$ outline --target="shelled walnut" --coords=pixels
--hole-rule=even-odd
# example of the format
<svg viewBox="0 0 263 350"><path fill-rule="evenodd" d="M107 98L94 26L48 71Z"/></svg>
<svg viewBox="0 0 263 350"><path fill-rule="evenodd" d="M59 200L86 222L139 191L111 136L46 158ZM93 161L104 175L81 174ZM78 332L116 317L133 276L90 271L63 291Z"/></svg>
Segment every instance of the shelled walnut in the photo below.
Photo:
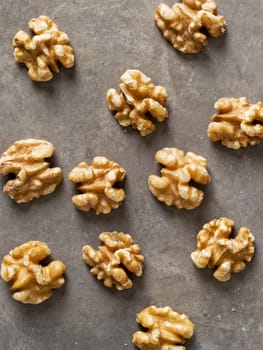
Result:
<svg viewBox="0 0 263 350"><path fill-rule="evenodd" d="M161 86L156 86L152 83L150 78L138 70L127 70L119 79L123 82L119 85L120 89L120 93L113 89L109 89L107 93L107 100L108 106L111 111L116 111L115 118L119 123L123 127L131 126L140 132L141 136L145 136L153 132L156 128L152 121L149 119L149 115L153 118L160 122L164 121L168 115L168 111L164 106L167 98L167 94L165 88Z"/></svg>
<svg viewBox="0 0 263 350"><path fill-rule="evenodd" d="M182 3L176 3L171 7L163 3L162 3L156 8L155 15L155 21L158 28L162 31L164 38L171 42L174 48L184 53L195 54L200 52L207 46L208 42L207 37L204 30L212 37L216 38L222 36L226 30L226 22L224 17L217 15L217 6L214 0L182 0Z"/></svg>
<svg viewBox="0 0 263 350"><path fill-rule="evenodd" d="M52 193L62 180L62 172L60 168L50 168L50 163L45 161L45 158L50 158L54 152L54 146L49 142L43 140L31 139L24 139L26 140L15 141L0 157L0 174L4 175L15 174L16 178L8 180L3 189L8 195L18 203L24 203L30 201L35 198Z"/></svg>
<svg viewBox="0 0 263 350"><path fill-rule="evenodd" d="M84 162L79 163L69 174L68 177L69 181L78 184L78 190L84 193L83 194L79 194L72 197L73 202L77 208L83 211L88 211L93 208L97 215L102 213L106 214L110 213L112 209L117 209L125 198L125 193L123 189L115 188L113 187L115 183L124 179L126 172L119 164L109 160L107 158L98 156L94 158L91 166Z"/></svg>
<svg viewBox="0 0 263 350"><path fill-rule="evenodd" d="M210 177L207 171L207 163L206 159L191 152L184 154L184 151L174 148L163 148L156 153L155 157L156 161L166 167L161 169L161 177L154 175L149 176L148 183L150 190L157 199L169 206L173 205L178 208L193 209L200 205L204 196L204 192L190 184L194 181L199 184L206 184L210 181Z"/></svg>
<svg viewBox="0 0 263 350"><path fill-rule="evenodd" d="M234 225L234 221L224 218L218 218L220 219L215 219L204 225L202 229L197 236L197 250L191 254L191 258L197 267L202 268L208 267L215 269L214 276L218 281L228 281L231 277L231 273L241 272L245 267L245 262L250 262L253 257L255 248L254 245L254 238L249 229L242 227L239 231L235 238L229 238Z"/></svg>
<svg viewBox="0 0 263 350"><path fill-rule="evenodd" d="M49 298L53 293L53 289L61 287L65 282L63 275L66 269L65 265L60 261L54 261L45 266L40 265L39 262L49 256L51 252L46 244L38 241L30 241L19 246L12 250L3 258L1 268L1 277L7 282L11 282L11 290L15 291L13 295L14 299L23 303L38 304L43 302Z"/></svg>
<svg viewBox="0 0 263 350"><path fill-rule="evenodd" d="M82 250L83 252L83 259L88 265L92 267L91 273L96 276L98 280L103 280L105 286L110 287L115 286L117 290L122 291L120 290L131 288L133 284L128 276L127 271L134 274L138 277L142 276L143 270L144 258L141 254L140 246L138 244L134 244L132 237L128 234L121 232L113 231L115 232L105 232L100 234L99 238L104 244L99 247L96 252L90 245L85 245Z"/></svg>
<svg viewBox="0 0 263 350"><path fill-rule="evenodd" d="M55 23L49 18L45 16L39 16L41 17L31 19L28 24L29 27L35 35L31 39L29 35L23 31L19 31L15 36L13 40L14 52L15 61L25 64L28 69L28 76L35 81L47 81L53 78L52 71L59 73L59 67L57 62L59 62L66 68L71 68L74 64L74 56L72 47L69 44L69 39L67 34L60 31Z"/></svg>
<svg viewBox="0 0 263 350"><path fill-rule="evenodd" d="M219 110L219 113L213 115L212 120L208 128L208 136L213 142L221 141L222 144L228 148L237 149L241 147L254 146L263 140L263 103L259 102L255 104L250 104L245 97L239 98L229 98L225 97L218 100L215 104L215 108Z"/></svg>
<svg viewBox="0 0 263 350"><path fill-rule="evenodd" d="M149 306L137 314L136 321L141 324L141 326L149 330L143 332L139 331L135 332L133 336L133 343L139 348L143 350L169 350L167 349L176 350L186 350L186 347L182 345L185 343L185 339L188 339L192 337L194 332L194 325L185 314L181 315L173 310L172 308L167 306L158 308L155 306Z"/></svg>

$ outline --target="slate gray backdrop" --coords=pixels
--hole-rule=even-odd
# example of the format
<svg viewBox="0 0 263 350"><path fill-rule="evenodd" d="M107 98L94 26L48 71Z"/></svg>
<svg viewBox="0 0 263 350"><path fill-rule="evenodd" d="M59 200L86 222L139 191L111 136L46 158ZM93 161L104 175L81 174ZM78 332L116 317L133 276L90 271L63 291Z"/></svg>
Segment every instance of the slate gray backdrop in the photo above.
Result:
<svg viewBox="0 0 263 350"><path fill-rule="evenodd" d="M228 150L219 144L211 144L206 135L207 125L214 111L213 103L222 96L247 96L253 103L262 100L262 60L263 4L262 0L218 1L219 12L225 15L228 23L228 32L223 38L211 40L205 53L194 56L186 56L177 52L163 38L153 22L153 12L159 1L120 0L74 1L0 1L0 7L0 88L1 124L0 152L4 151L16 140L27 138L42 138L53 142L56 148L55 163L62 167L65 181L53 194L30 203L18 206L4 194L0 194L1 205L0 248L1 258L15 246L32 239L46 242L52 250L53 258L62 260L68 265L65 288L56 291L51 299L39 306L24 305L13 301L7 285L0 280L0 349L37 350L105 349L109 350L132 349L131 336L138 328L135 321L136 312L151 304L162 306L169 305L180 312L185 312L196 325L196 333L186 348L190 350L260 350L263 341L262 308L262 266L263 262L262 215L262 158L263 144L238 151ZM192 212L169 208L157 201L150 193L147 186L147 176L160 170L154 159L155 152L165 146L176 147L202 155L207 158L212 181L206 188L204 203ZM191 262L190 254L196 247L196 234L205 222L219 216L226 216L235 220L237 229L242 225L250 228L256 237L256 256L243 273L233 276L231 281L221 284L212 278L211 270L198 271ZM19 29L27 30L27 21L42 14L54 19L61 29L69 34L77 58L74 70L64 70L49 83L38 84L29 81L25 68L13 62L12 38ZM158 126L156 132L144 139L134 130L123 131L106 107L105 95L108 88L117 87L120 75L128 68L140 69L152 78L153 82L165 86L168 92L169 120ZM141 279L134 279L134 288L120 293L105 288L93 277L81 259L81 246L88 243L97 247L99 232L121 230L132 234L141 246L146 259L145 273ZM127 171L125 186L127 198L121 208L108 215L96 217L93 213L85 214L75 209L71 203L71 197L75 190L66 178L69 171L81 160L90 162L94 155L103 155L120 163Z"/></svg>

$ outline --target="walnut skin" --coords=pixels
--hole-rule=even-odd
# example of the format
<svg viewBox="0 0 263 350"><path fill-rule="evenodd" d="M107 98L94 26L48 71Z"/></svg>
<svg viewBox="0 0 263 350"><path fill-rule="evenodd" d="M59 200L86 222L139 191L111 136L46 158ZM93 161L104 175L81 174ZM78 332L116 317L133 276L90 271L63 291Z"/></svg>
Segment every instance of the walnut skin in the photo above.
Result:
<svg viewBox="0 0 263 350"><path fill-rule="evenodd" d="M164 37L171 42L174 48L184 53L195 54L203 50L208 45L207 36L204 34L203 29L207 31L209 35L215 38L223 35L226 29L225 17L217 15L217 6L214 0L182 0L182 3L176 3L171 7L163 3L156 8L155 15L155 21L157 26L162 32Z"/></svg>
<svg viewBox="0 0 263 350"><path fill-rule="evenodd" d="M165 88L161 86L156 86L152 83L150 78L138 70L127 70L121 77L120 92L118 92L114 89L109 89L107 93L107 100L108 106L111 111L116 111L115 118L119 123L122 126L126 127L131 125L131 126L139 131L141 136L145 136L153 132L156 128L152 121L146 116L149 114L159 122L163 121L168 117L168 112L164 105L167 98L167 94Z"/></svg>
<svg viewBox="0 0 263 350"><path fill-rule="evenodd" d="M31 39L29 35L23 31L19 31L15 36L13 40L14 52L15 61L25 64L28 69L28 75L32 81L47 81L53 78L52 71L59 73L59 67L57 62L59 62L66 68L71 68L74 64L74 56L72 47L69 44L69 39L66 33L60 31L55 23L49 18L45 16L40 16L29 21L28 26L35 35Z"/></svg>
<svg viewBox="0 0 263 350"><path fill-rule="evenodd" d="M256 104L250 104L245 97L241 98L220 98L215 104L215 108L219 110L219 113L213 115L212 120L208 128L208 136L213 142L221 141L222 144L228 148L234 149L238 149L241 147L254 146L263 140L263 103L259 102Z"/></svg>
<svg viewBox="0 0 263 350"><path fill-rule="evenodd" d="M38 241L30 241L17 247L9 252L3 259L1 267L1 277L7 282L11 282L11 290L16 291L13 295L14 299L23 303L38 304L43 302L49 298L53 293L53 289L61 287L64 283L64 279L63 275L66 269L65 265L60 261L54 261L43 267L39 262L49 256L51 252L46 244Z"/></svg>
<svg viewBox="0 0 263 350"><path fill-rule="evenodd" d="M229 238L234 225L234 221L224 218L218 218L220 219L215 219L204 225L202 229L197 236L197 250L191 254L191 258L197 267L202 268L208 267L215 269L214 276L218 281L228 281L231 277L231 273L241 272L245 267L245 262L250 262L253 257L255 248L254 245L254 238L249 229L242 227L239 231L235 238Z"/></svg>
<svg viewBox="0 0 263 350"><path fill-rule="evenodd" d="M120 290L131 288L133 285L125 270L129 271L139 277L142 275L143 271L144 257L140 253L140 247L138 244L134 244L132 237L128 234L121 232L113 231L115 232L105 232L100 234L99 238L104 244L99 247L96 252L91 246L87 245L83 247L83 259L88 265L92 267L91 273L96 276L98 280L103 280L105 286L110 287L115 286L117 290L122 291Z"/></svg>
<svg viewBox="0 0 263 350"><path fill-rule="evenodd" d="M24 203L30 201L35 198L52 193L62 180L62 172L60 168L50 168L50 164L43 159L52 157L54 150L54 146L50 143L46 141L34 139L27 139L14 142L0 157L0 174L4 175L13 174L17 175L15 179L7 181L3 189L8 195L18 203Z"/></svg>
<svg viewBox="0 0 263 350"><path fill-rule="evenodd" d="M173 310L172 308L167 306L158 308L155 306L151 306L146 308L139 313L137 315L136 321L141 324L141 326L148 329L146 332L138 331L133 334L133 343L142 350L186 350L186 346L181 345L185 343L185 339L188 339L192 337L194 332L194 325L185 314L181 315Z"/></svg>
<svg viewBox="0 0 263 350"><path fill-rule="evenodd" d="M126 170L118 164L103 157L95 157L92 162L91 166L84 162L79 163L69 174L68 178L72 183L80 184L77 189L84 194L79 194L72 197L72 201L78 209L88 212L91 208L95 210L96 215L103 213L104 214L110 213L112 209L117 209L125 198L125 193L123 189L115 188L112 186L117 182L123 180L126 174Z"/></svg>
<svg viewBox="0 0 263 350"><path fill-rule="evenodd" d="M148 183L150 190L157 199L169 206L175 206L178 208L193 209L200 205L204 196L204 192L189 184L193 181L199 184L206 184L210 181L210 177L207 171L207 163L206 159L191 152L185 153L181 150L174 148L163 148L156 153L155 160L166 167L161 169L161 177L154 175L149 176Z"/></svg>

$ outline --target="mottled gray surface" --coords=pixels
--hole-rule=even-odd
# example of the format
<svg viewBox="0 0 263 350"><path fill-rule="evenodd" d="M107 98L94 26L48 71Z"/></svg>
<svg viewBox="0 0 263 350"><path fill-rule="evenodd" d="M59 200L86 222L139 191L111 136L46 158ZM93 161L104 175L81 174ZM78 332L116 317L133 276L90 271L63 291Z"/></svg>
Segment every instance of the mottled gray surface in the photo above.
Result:
<svg viewBox="0 0 263 350"><path fill-rule="evenodd" d="M205 53L195 56L185 56L177 52L163 38L151 19L158 0L36 1L2 1L0 3L0 69L1 73L0 88L1 124L0 152L4 151L15 140L26 138L42 138L53 142L56 148L55 163L63 168L65 182L53 194L23 205L18 205L4 194L0 194L1 205L0 252L1 258L14 247L29 240L42 240L50 246L53 258L63 260L67 265L66 283L64 288L56 291L51 299L38 306L28 306L13 301L7 284L0 280L0 349L25 350L37 349L68 350L77 349L106 350L134 349L131 340L133 332L138 329L135 320L136 312L151 304L160 306L169 305L178 311L188 314L196 326L195 336L188 343L188 350L260 350L263 342L262 307L263 222L262 209L263 144L238 151L227 150L219 144L212 144L206 136L207 125L214 111L213 103L222 96L247 96L253 103L262 100L262 60L263 0L218 0L219 10L228 20L228 32L224 37L210 41ZM200 207L192 211L169 208L157 201L150 193L147 186L147 176L160 170L154 159L155 152L165 146L173 146L205 156L208 160L212 181L206 188L205 200ZM106 107L105 95L108 88L117 87L120 75L128 68L142 69L156 83L166 86L169 96L169 120L158 127L156 132L144 139L134 130L123 131ZM196 234L204 223L218 216L226 216L236 221L237 228L247 225L255 235L257 248L255 258L242 273L233 276L232 280L226 283L218 283L207 270L197 270L189 258L196 245ZM19 29L27 30L27 21L42 14L47 15L55 19L60 28L69 34L76 54L76 67L71 70L63 70L51 82L42 84L34 83L28 79L25 67L14 62L12 50L12 38ZM141 279L135 279L132 290L117 292L106 288L91 275L81 258L81 247L88 243L97 247L99 232L121 230L131 234L140 243L146 258L145 274ZM72 207L71 198L76 189L66 179L68 172L81 160L90 161L94 155L103 155L120 163L127 171L125 186L127 198L121 208L104 217L83 213Z"/></svg>

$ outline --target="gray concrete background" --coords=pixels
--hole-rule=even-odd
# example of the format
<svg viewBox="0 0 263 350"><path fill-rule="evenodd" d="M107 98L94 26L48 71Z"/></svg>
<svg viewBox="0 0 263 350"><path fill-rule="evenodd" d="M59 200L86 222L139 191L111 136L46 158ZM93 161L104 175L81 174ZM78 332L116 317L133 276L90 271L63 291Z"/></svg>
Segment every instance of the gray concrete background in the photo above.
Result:
<svg viewBox="0 0 263 350"><path fill-rule="evenodd" d="M195 336L187 344L188 350L260 350L263 340L262 307L263 275L262 200L263 144L238 151L229 150L218 144L212 144L206 136L207 125L214 111L213 104L219 98L225 96L247 96L252 103L262 99L262 60L263 0L218 1L219 12L225 15L228 23L227 35L219 39L210 39L208 49L200 55L186 56L177 52L163 38L152 20L157 0L38 1L2 1L0 3L0 70L1 74L0 87L1 124L0 152L4 151L16 140L27 138L42 138L50 141L56 146L55 163L63 169L64 183L53 194L20 206L0 192L1 207L0 248L1 258L15 246L32 239L45 241L52 250L52 258L64 261L67 266L65 287L55 291L53 297L39 306L23 305L12 300L7 284L0 280L0 349L37 350L105 349L109 350L134 349L131 341L133 332L138 330L135 320L136 312L149 305L169 306L188 315L196 326ZM175 147L207 157L212 181L206 188L203 204L191 212L167 207L156 200L150 193L147 186L147 176L159 173L159 167L154 161L155 151L166 146ZM166 87L169 95L169 120L160 124L152 135L142 139L134 129L124 132L107 109L105 95L108 88L118 86L120 75L128 68L140 69L156 83ZM197 270L191 261L190 254L196 247L196 234L204 223L221 216L226 216L236 221L236 228L247 225L256 237L256 256L242 273L234 275L230 282L218 283L209 270ZM16 64L13 58L12 38L19 29L27 30L27 21L42 14L52 17L62 30L69 34L76 58L76 67L71 70L63 70L49 83L38 84L29 80L24 66ZM99 232L118 230L130 233L141 246L146 259L144 277L134 280L134 288L121 292L107 289L91 275L81 258L81 247L88 243L97 248ZM86 214L75 209L70 200L75 188L66 178L69 171L82 160L90 162L94 155L103 155L120 163L127 171L125 186L127 197L123 205L109 215L96 217L93 213Z"/></svg>

